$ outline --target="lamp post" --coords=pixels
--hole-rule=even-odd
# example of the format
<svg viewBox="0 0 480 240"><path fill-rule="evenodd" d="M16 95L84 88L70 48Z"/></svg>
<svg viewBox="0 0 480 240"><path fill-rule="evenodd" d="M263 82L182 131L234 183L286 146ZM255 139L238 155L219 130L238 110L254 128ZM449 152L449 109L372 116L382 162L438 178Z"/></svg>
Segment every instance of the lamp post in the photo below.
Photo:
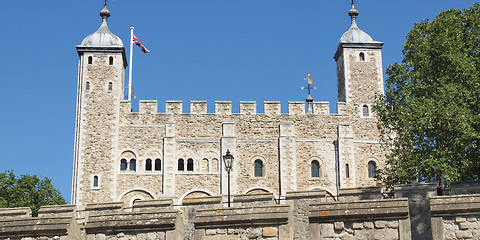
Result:
<svg viewBox="0 0 480 240"><path fill-rule="evenodd" d="M230 207L230 171L232 170L234 159L233 155L231 155L229 150L227 149L226 155L223 156L223 160L225 165L225 168L227 172L228 178L228 207Z"/></svg>

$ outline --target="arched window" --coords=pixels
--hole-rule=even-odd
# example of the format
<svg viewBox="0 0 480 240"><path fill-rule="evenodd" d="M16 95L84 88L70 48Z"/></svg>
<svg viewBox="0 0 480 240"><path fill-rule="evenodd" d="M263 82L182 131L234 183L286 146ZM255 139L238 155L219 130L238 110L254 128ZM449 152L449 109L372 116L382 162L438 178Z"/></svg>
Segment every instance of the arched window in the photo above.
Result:
<svg viewBox="0 0 480 240"><path fill-rule="evenodd" d="M90 56L88 58L88 64L92 64L93 62L93 58L94 57Z"/></svg>
<svg viewBox="0 0 480 240"><path fill-rule="evenodd" d="M136 171L136 160L135 159L131 159L130 162L130 169L129 167L130 171Z"/></svg>
<svg viewBox="0 0 480 240"><path fill-rule="evenodd" d="M318 161L317 160L313 160L311 163L311 177L314 178L319 178L320 176L320 166Z"/></svg>
<svg viewBox="0 0 480 240"><path fill-rule="evenodd" d="M373 178L375 177L376 167L376 163L374 161L370 161L369 163L368 161L368 176L369 178Z"/></svg>
<svg viewBox="0 0 480 240"><path fill-rule="evenodd" d="M256 161L255 159L254 166L254 176L257 177L263 177L263 162L261 160L257 159Z"/></svg>
<svg viewBox="0 0 480 240"><path fill-rule="evenodd" d="M120 169L121 171L125 171L127 168L127 160L125 159L121 159L121 164Z"/></svg>
<svg viewBox="0 0 480 240"><path fill-rule="evenodd" d="M88 91L90 90L90 82L87 81L86 84L86 89L85 87L86 91Z"/></svg>
<svg viewBox="0 0 480 240"><path fill-rule="evenodd" d="M114 60L112 56L110 56L109 59L109 65L113 65L113 62Z"/></svg>
<svg viewBox="0 0 480 240"><path fill-rule="evenodd" d="M161 171L161 159L156 159L155 162L155 171Z"/></svg>
<svg viewBox="0 0 480 240"><path fill-rule="evenodd" d="M369 109L368 105L363 105L362 109L362 113L363 117L369 117Z"/></svg>
<svg viewBox="0 0 480 240"><path fill-rule="evenodd" d="M359 60L361 61L365 61L365 55L362 51L359 55Z"/></svg>
<svg viewBox="0 0 480 240"><path fill-rule="evenodd" d="M350 178L349 169L349 164L345 164L345 172L346 178Z"/></svg>
<svg viewBox="0 0 480 240"><path fill-rule="evenodd" d="M219 170L219 163L218 159L214 158L212 160L212 171L214 172L218 172Z"/></svg>
<svg viewBox="0 0 480 240"><path fill-rule="evenodd" d="M113 89L113 84L114 83L110 82L108 84L108 91L112 91Z"/></svg>
<svg viewBox="0 0 480 240"><path fill-rule="evenodd" d="M98 187L98 176L95 175L93 178L93 187Z"/></svg>
<svg viewBox="0 0 480 240"><path fill-rule="evenodd" d="M152 169L152 161L151 159L147 159L146 161L145 170L147 171L151 171Z"/></svg>
<svg viewBox="0 0 480 240"><path fill-rule="evenodd" d="M194 171L194 163L193 158L192 160L191 158L187 160L187 171Z"/></svg>
<svg viewBox="0 0 480 240"><path fill-rule="evenodd" d="M184 171L184 160L180 158L178 161L178 171Z"/></svg>

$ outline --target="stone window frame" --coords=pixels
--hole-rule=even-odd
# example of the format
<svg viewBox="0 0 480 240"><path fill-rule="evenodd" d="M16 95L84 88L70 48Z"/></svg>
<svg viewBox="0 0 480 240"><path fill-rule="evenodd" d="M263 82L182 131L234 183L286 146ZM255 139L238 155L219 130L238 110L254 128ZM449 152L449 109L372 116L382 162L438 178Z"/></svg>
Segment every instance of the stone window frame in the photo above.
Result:
<svg viewBox="0 0 480 240"><path fill-rule="evenodd" d="M314 157L310 157L307 162L308 163L307 170L308 168L307 179L310 181L318 181L324 179L325 179L324 173L323 169L325 169L325 165L323 160L322 158L317 156L312 156ZM319 177L312 177L312 165L313 161L317 161L319 164Z"/></svg>
<svg viewBox="0 0 480 240"><path fill-rule="evenodd" d="M93 190L97 190L101 189L101 181L102 177L101 179L101 174L91 174L90 177L91 181L90 188ZM96 186L94 186L94 178L97 177L98 182L97 180L98 185Z"/></svg>
<svg viewBox="0 0 480 240"><path fill-rule="evenodd" d="M360 118L366 118L364 119L371 118L372 118L372 115L371 104L366 104L367 103L363 104L360 104L359 108L359 112ZM367 107L368 115L369 116L365 116L364 113L364 109L365 105Z"/></svg>
<svg viewBox="0 0 480 240"><path fill-rule="evenodd" d="M139 172L143 172L144 170L142 168L140 159L133 149L125 149L121 151L120 151L118 163L117 167L118 166L119 166L118 171L119 174L135 174ZM133 158L135 161L135 167L136 171L131 171L130 168L130 162ZM121 162L124 158L125 159L127 164L126 163L126 168L125 170L121 170Z"/></svg>
<svg viewBox="0 0 480 240"><path fill-rule="evenodd" d="M368 53L367 52L363 50L360 50L355 52L356 60L358 62L369 62L369 57L370 57ZM363 60L362 60L360 55L362 54L363 52L364 58Z"/></svg>
<svg viewBox="0 0 480 240"><path fill-rule="evenodd" d="M203 173L207 173L211 172L211 160L206 157L202 158L202 159L200 163L201 164L200 167L199 171ZM206 159L207 164L206 165L208 166L205 166L204 162ZM206 168L206 171L203 170Z"/></svg>
<svg viewBox="0 0 480 240"><path fill-rule="evenodd" d="M267 163L266 159L262 156L256 155L258 156L254 156L251 160L251 166L252 166L251 170L252 172L251 179L266 179L268 174L267 167L266 169ZM259 160L262 162L262 176L258 177L255 174L255 163L258 159Z"/></svg>
<svg viewBox="0 0 480 240"><path fill-rule="evenodd" d="M366 170L366 175L367 179L370 179L371 180L375 178L376 174L376 172L373 177L372 176L371 178L369 173L370 173L369 169L370 167L370 163L373 162L375 167L375 173L378 169L378 160L374 158L368 158L367 161L366 168L367 172Z"/></svg>

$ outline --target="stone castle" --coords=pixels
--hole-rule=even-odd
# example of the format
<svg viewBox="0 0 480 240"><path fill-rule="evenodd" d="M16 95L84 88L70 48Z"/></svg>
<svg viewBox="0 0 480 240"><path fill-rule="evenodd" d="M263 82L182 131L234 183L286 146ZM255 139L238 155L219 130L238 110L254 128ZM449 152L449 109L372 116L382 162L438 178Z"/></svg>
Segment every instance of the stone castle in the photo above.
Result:
<svg viewBox="0 0 480 240"><path fill-rule="evenodd" d="M348 12L352 19L352 27L341 37L335 56L337 64L339 101L336 114L330 114L329 103L312 101L288 103L288 114L280 113L280 102L264 102L264 113L256 113L256 102L240 102L240 113L232 113L231 102L215 102L215 113L207 113L206 101L190 102L191 113L182 113L182 101L167 101L165 113L157 113L157 101L140 101L139 112L132 112L131 101L124 101L124 71L127 64L123 42L108 30L107 19L111 13L105 8L101 11L102 23L98 31L87 37L77 48L80 59L79 66L72 199L72 205L42 206L35 217L29 208L0 208L0 240L78 240L134 239L145 240L181 240L185 239L206 240L287 240L328 239L332 240L373 239L480 239L480 182L450 183L451 196L436 196L436 186L432 184L412 184L395 186L395 198L385 200L374 179L375 169L385 165L385 154L380 145L377 128L378 120L371 110L375 94L383 92L381 49L383 43L375 41L356 26L357 10L353 8ZM234 156L230 185L223 160L228 151ZM232 194L232 207L226 204L229 186Z"/></svg>
<svg viewBox="0 0 480 240"><path fill-rule="evenodd" d="M231 194L272 193L277 201L283 200L288 192L318 189L327 191L332 197L336 197L340 189L375 185L374 175L375 169L384 166L385 154L380 145L377 127L378 119L371 110L375 94L383 92L382 45L356 26L357 9L352 8L349 13L352 23L350 29L341 37L334 58L337 63L338 93L337 113L331 115L328 102L307 102L309 107L303 102L288 102L288 113L281 113L281 103L273 101L264 102L264 113L256 113L257 102L240 102L240 113L233 113L230 101L215 101L215 113L207 113L207 101L191 101L189 113L182 113L183 101L166 101L164 112L157 112L157 101L139 100L139 112L132 112L131 102L124 99L124 74L127 64L124 46L119 38L109 31L106 22L111 13L105 8L100 13L103 22L97 31L83 40L77 48L79 61L72 196L71 202L81 208L90 203L121 201L127 206L132 206L134 201L168 198L174 199L174 205L181 205L184 200L191 197L227 195L227 176L222 157L229 150L234 159L231 175Z"/></svg>

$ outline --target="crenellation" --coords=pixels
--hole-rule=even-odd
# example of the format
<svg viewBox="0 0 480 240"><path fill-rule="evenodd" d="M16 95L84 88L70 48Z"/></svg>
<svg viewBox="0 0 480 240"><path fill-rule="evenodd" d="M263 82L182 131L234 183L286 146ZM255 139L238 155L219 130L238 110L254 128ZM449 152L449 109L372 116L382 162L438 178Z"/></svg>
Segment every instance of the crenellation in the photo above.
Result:
<svg viewBox="0 0 480 240"><path fill-rule="evenodd" d="M165 103L165 113L170 114L181 114L183 111L183 101L179 100L167 100Z"/></svg>
<svg viewBox="0 0 480 240"><path fill-rule="evenodd" d="M288 114L291 115L304 115L305 113L305 103L302 101L289 101L288 104Z"/></svg>
<svg viewBox="0 0 480 240"><path fill-rule="evenodd" d="M330 103L328 102L313 102L313 114L324 115L330 115Z"/></svg>
<svg viewBox="0 0 480 240"><path fill-rule="evenodd" d="M139 113L148 114L153 114L159 112L157 111L158 105L157 100L140 100L139 103Z"/></svg>
<svg viewBox="0 0 480 240"><path fill-rule="evenodd" d="M190 113L193 114L207 114L207 101L191 101L190 104Z"/></svg>
<svg viewBox="0 0 480 240"><path fill-rule="evenodd" d="M244 114L251 115L256 114L256 102L254 101L240 101L240 114Z"/></svg>
<svg viewBox="0 0 480 240"><path fill-rule="evenodd" d="M281 102L279 101L264 101L264 114L267 115L276 115L281 114Z"/></svg>
<svg viewBox="0 0 480 240"><path fill-rule="evenodd" d="M231 115L232 113L232 102L230 101L215 101L215 114L226 115Z"/></svg>

